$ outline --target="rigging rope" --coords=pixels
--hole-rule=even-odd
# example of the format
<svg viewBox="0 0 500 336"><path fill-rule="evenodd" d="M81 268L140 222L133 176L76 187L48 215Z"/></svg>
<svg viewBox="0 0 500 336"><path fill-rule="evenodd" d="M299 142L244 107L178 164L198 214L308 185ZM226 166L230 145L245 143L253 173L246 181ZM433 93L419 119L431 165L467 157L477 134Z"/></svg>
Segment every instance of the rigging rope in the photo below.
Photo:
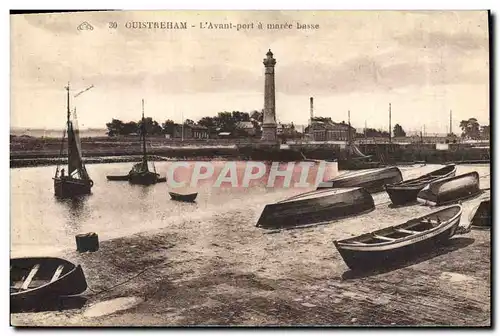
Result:
<svg viewBox="0 0 500 336"><path fill-rule="evenodd" d="M64 141L66 134L66 128L65 130L64 128L63 133L61 144L60 153L59 155L61 158L64 147ZM59 161L57 161L57 164L55 176L56 178L59 172Z"/></svg>

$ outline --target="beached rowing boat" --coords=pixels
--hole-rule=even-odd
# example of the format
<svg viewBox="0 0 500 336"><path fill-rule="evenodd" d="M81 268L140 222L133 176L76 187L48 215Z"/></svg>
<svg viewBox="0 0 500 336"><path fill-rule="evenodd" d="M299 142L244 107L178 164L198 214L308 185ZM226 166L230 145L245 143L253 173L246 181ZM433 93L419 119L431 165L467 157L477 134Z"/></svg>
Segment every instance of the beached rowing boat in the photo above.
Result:
<svg viewBox="0 0 500 336"><path fill-rule="evenodd" d="M10 300L12 305L19 309L41 304L46 300L56 300L61 296L65 296L81 294L87 289L87 283L82 269L80 265L76 265L64 259L48 257L34 257L32 258L14 258L10 260Z"/></svg>
<svg viewBox="0 0 500 336"><path fill-rule="evenodd" d="M434 212L418 218L412 219L402 224L389 227L360 235L356 237L336 241L333 243L350 269L370 268L374 268L386 266L394 261L401 260L406 260L414 257L424 251L431 250L454 235L460 222L462 211L461 205L453 205L448 207Z"/></svg>
<svg viewBox="0 0 500 336"><path fill-rule="evenodd" d="M398 167L389 167L385 168L369 169L364 170L349 172L340 175L335 178L328 181L320 183L316 190L328 188L364 187L369 192L375 192L382 191L385 184L392 184L401 182L403 179L402 174Z"/></svg>
<svg viewBox="0 0 500 336"><path fill-rule="evenodd" d="M173 192L169 192L170 195L173 200L187 202L194 202L198 194L198 193L185 194L181 194Z"/></svg>
<svg viewBox="0 0 500 336"><path fill-rule="evenodd" d="M474 171L469 173L463 174L442 179L432 182L418 193L418 198L435 203L437 205L441 205L476 196L481 192L478 173Z"/></svg>
<svg viewBox="0 0 500 336"><path fill-rule="evenodd" d="M371 195L367 191L362 188L341 188L337 189L326 189L313 191L301 194L273 204L266 205L257 223L257 226L266 229L274 229L289 228L326 222L370 211L374 209L374 201Z"/></svg>
<svg viewBox="0 0 500 336"><path fill-rule="evenodd" d="M432 182L442 178L455 176L456 170L456 166L452 164L436 170L416 178L393 184L386 185L385 188L391 200L394 205L403 205L417 200L418 193L426 186Z"/></svg>
<svg viewBox="0 0 500 336"><path fill-rule="evenodd" d="M483 200L475 210L475 212L471 220L471 225L477 228L490 228L492 224L491 217L491 204L490 199L486 199L488 200Z"/></svg>

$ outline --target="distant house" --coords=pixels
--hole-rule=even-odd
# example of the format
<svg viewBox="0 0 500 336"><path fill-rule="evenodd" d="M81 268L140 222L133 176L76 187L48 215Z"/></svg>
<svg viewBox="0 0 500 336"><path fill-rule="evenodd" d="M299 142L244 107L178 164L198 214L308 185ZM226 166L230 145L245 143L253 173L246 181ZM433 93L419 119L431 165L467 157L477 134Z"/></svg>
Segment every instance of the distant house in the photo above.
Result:
<svg viewBox="0 0 500 336"><path fill-rule="evenodd" d="M351 139L354 139L356 134L356 130L354 127L350 126L344 122L340 123L334 122L331 120L319 121L313 120L312 125L306 127L305 132L306 134L310 134L312 140L317 141L345 141L349 140L349 131L351 134Z"/></svg>
<svg viewBox="0 0 500 336"><path fill-rule="evenodd" d="M241 121L236 124L236 128L241 131L245 132L246 134L250 136L254 136L256 134L256 130L253 123L250 121Z"/></svg>
<svg viewBox="0 0 500 336"><path fill-rule="evenodd" d="M209 131L207 127L199 125L175 124L173 133L172 138L196 139L209 139Z"/></svg>

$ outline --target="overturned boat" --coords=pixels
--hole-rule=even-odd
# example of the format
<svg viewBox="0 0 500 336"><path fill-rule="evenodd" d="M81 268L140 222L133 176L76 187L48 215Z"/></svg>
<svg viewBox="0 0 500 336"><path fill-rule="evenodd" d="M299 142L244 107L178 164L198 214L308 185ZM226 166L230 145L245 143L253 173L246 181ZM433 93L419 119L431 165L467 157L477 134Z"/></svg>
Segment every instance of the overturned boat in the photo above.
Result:
<svg viewBox="0 0 500 336"><path fill-rule="evenodd" d="M363 188L341 188L337 189L326 189L313 191L301 194L273 204L266 205L258 221L256 226L267 229L274 229L291 228L301 226L316 224L363 213L374 209L374 201L371 195Z"/></svg>
<svg viewBox="0 0 500 336"><path fill-rule="evenodd" d="M492 224L491 219L491 204L490 199L488 199L481 201L481 202L475 210L475 211L470 222L471 222L471 226L478 228L490 228Z"/></svg>
<svg viewBox="0 0 500 336"><path fill-rule="evenodd" d="M453 205L448 207L421 217L409 220L405 223L385 228L351 238L335 241L333 243L350 269L372 268L388 266L391 262L405 260L412 258L425 251L431 250L454 235L460 222L462 211L461 205Z"/></svg>
<svg viewBox="0 0 500 336"><path fill-rule="evenodd" d="M185 202L194 202L198 194L198 193L185 194L181 194L173 192L169 192L169 194L173 200Z"/></svg>
<svg viewBox="0 0 500 336"><path fill-rule="evenodd" d="M369 169L345 173L340 175L335 178L325 182L320 183L316 190L328 188L364 187L363 188L372 193L382 191L385 184L392 184L401 182L403 179L401 171L398 167L388 167L386 168Z"/></svg>
<svg viewBox="0 0 500 336"><path fill-rule="evenodd" d="M479 184L479 175L476 171L442 179L432 182L418 193L418 198L435 203L435 205L441 205L461 200L478 195L481 192Z"/></svg>
<svg viewBox="0 0 500 336"><path fill-rule="evenodd" d="M10 260L10 297L11 305L16 309L31 308L43 304L45 300L54 301L63 296L75 295L83 293L87 288L86 278L80 265L76 265L64 259L48 257L35 257L31 258L14 258Z"/></svg>
<svg viewBox="0 0 500 336"><path fill-rule="evenodd" d="M426 186L432 182L442 178L445 178L455 176L456 170L456 166L452 164L423 175L417 178L412 179L393 184L386 185L385 188L391 200L394 205L401 205L416 201L418 193Z"/></svg>

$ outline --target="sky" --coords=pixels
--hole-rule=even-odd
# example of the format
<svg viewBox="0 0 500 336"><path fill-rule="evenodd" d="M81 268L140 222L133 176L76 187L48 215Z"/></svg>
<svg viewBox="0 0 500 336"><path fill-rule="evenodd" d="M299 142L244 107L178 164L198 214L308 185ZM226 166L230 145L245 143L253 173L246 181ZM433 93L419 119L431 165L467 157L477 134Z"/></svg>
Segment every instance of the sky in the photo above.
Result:
<svg viewBox="0 0 500 336"><path fill-rule="evenodd" d="M64 128L67 96L64 87L70 82L72 95L71 107L76 107L80 128L105 128L105 123L114 118L126 121L141 119L141 99L145 99L145 114L160 122L171 119L177 122L187 118L197 121L204 116L213 116L222 111L245 111L262 110L264 103L264 66L262 62L270 48L276 59L276 112L278 121L307 124L309 116L309 97L314 97L314 115L346 122L349 109L353 127L387 128L389 102L392 110L392 125L400 123L406 131L420 131L425 126L426 133L444 133L448 131L450 110L453 111L453 128L457 133L460 120L476 117L480 124L489 124L489 68L488 15L486 11L418 11L414 12L374 11L127 11L26 15L11 16L11 127L46 128ZM188 29L126 29L127 22L187 22ZM211 23L255 24L253 29L231 30L201 29L200 24ZM266 29L266 24L292 24L292 29ZM297 24L319 24L319 29L297 29ZM93 26L94 30L77 30L78 26L84 21ZM91 85L95 87L76 98L72 96ZM117 28L109 28L109 22L117 22ZM257 28L260 21L265 29Z"/></svg>

